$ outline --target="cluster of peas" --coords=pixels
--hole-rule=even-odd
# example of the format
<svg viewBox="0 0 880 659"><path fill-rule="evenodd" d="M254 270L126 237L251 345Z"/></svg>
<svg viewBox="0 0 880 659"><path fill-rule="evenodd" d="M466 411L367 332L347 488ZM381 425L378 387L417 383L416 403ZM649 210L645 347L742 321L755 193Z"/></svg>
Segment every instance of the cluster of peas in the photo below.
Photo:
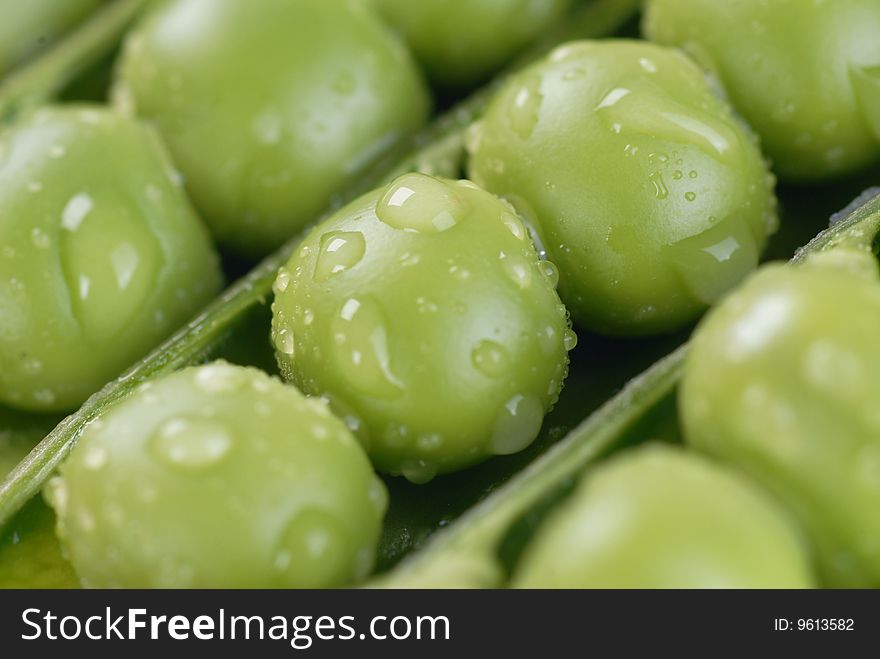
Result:
<svg viewBox="0 0 880 659"><path fill-rule="evenodd" d="M258 370L215 361L148 382L89 425L46 492L65 550L83 583L90 586L319 587L358 583L371 573L389 495L374 469L418 483L529 447L561 390L577 339L571 325L610 336L649 336L684 328L723 297L697 330L679 397L687 442L731 467L678 448L650 446L632 450L599 467L550 515L516 568L512 584L529 587L877 585L880 575L880 353L873 338L880 323L880 285L874 256L841 250L799 267L767 266L748 279L778 223L775 180L818 181L851 174L880 160L880 4L875 0L648 0L644 28L652 41L617 40L568 43L506 81L468 135L466 181L409 173L357 199L311 229L275 280L271 339L284 382ZM31 411L69 411L187 320L221 290L222 275L214 243L246 257L262 256L305 227L367 164L428 121L431 105L425 73L438 88L479 83L569 9L571 0L538 3L419 0L170 0L151 6L128 36L116 66L111 105L49 106L20 119L0 134L0 404ZM69 1L71 18L98 3ZM11 38L0 69L19 55Z"/></svg>

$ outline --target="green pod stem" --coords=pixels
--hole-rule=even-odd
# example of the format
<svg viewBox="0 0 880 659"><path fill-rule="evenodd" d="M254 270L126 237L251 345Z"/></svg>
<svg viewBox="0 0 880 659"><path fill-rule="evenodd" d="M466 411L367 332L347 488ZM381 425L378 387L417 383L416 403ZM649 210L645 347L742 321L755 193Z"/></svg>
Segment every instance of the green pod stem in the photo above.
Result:
<svg viewBox="0 0 880 659"><path fill-rule="evenodd" d="M241 319L268 299L278 270L286 262L301 239L301 233L262 261L248 274L236 282L196 317L137 364L89 398L80 409L57 425L0 484L0 529L36 494L67 455L88 423L114 402L130 393L141 382L204 360L214 353ZM492 83L455 107L395 151L382 158L348 190L333 200L331 211L402 172L416 170L449 177L457 176L461 169L464 134L467 128L483 111L497 83ZM21 78L10 80L0 93L0 118L47 99L69 79L69 70L63 63L70 50L80 57L85 46L74 47L70 39L81 38L82 31L78 31L23 71ZM582 7L557 30L552 30L516 67L541 55L555 44L571 38L594 38L612 34L635 16L640 4L637 0L597 0ZM116 27L127 25L136 12L132 11L125 21L108 21L101 33L105 36L110 32L109 23ZM139 4L138 0L120 0L113 8L121 12L124 6ZM94 29L103 12L84 26L82 30ZM32 76L25 77L25 71L33 71Z"/></svg>
<svg viewBox="0 0 880 659"><path fill-rule="evenodd" d="M518 523L570 485L586 468L600 457L632 440L646 438L645 423L675 397L688 348L685 344L640 375L551 449L451 525L436 534L424 548L369 585L376 587L406 588L437 587L499 587L504 585L507 577L501 556L505 540L515 531ZM839 248L861 250L876 254L880 243L880 189L876 189L834 218L832 227L822 232L796 253L791 263L797 266L810 255Z"/></svg>
<svg viewBox="0 0 880 659"><path fill-rule="evenodd" d="M84 71L110 53L119 43L125 31L146 4L148 0L116 0L100 10L39 57L12 73L4 80L0 81L0 122L10 121L24 112L47 102Z"/></svg>

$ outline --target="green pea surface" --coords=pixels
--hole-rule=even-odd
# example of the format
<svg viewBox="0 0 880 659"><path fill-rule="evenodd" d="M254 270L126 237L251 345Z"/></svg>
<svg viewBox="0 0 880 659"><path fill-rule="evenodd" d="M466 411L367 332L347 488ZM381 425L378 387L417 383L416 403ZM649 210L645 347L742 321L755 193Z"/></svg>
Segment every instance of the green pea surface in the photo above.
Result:
<svg viewBox="0 0 880 659"><path fill-rule="evenodd" d="M876 341L880 319L880 286L872 256L850 256L856 265L863 258L869 267L862 273L818 261L798 268L775 265L764 268L708 315L696 333L686 367L679 401L686 438L693 446L744 469L786 503L808 529L819 554L825 584L840 587L875 587L880 585L880 413L880 344Z"/></svg>
<svg viewBox="0 0 880 659"><path fill-rule="evenodd" d="M686 324L754 268L776 219L773 183L751 134L731 116L729 108L716 97L700 69L680 53L640 41L572 42L510 80L492 102L484 120L472 129L469 172L476 182L507 199L540 228L548 254L560 268L560 293L576 322L590 329L613 335L643 335L672 330Z"/></svg>
<svg viewBox="0 0 880 659"><path fill-rule="evenodd" d="M259 255L274 249L318 216L336 195L373 160L426 121L430 103L422 79L407 50L382 22L358 2L337 0L263 0L254 3L237 0L173 0L159 5L126 40L114 94L117 103L156 123L185 177L187 189L218 240L236 251Z"/></svg>
<svg viewBox="0 0 880 659"><path fill-rule="evenodd" d="M154 132L133 120L95 106L83 105L43 109L0 134L0 389L0 402L14 407L40 411L73 409L182 324L217 293L221 284L218 259L205 230L186 199L164 149Z"/></svg>
<svg viewBox="0 0 880 659"><path fill-rule="evenodd" d="M810 0L739 0L735 2L712 0L650 0L646 5L645 32L655 41L685 48L724 82L733 104L761 136L762 143L780 177L793 180L820 180L852 172L880 159L880 4L874 0L835 0L827 3Z"/></svg>
<svg viewBox="0 0 880 659"><path fill-rule="evenodd" d="M814 585L804 541L789 518L767 495L740 475L677 448L651 445L622 454L595 468L567 501L540 527L515 572L512 585L521 588L803 588Z"/></svg>
<svg viewBox="0 0 880 659"><path fill-rule="evenodd" d="M0 4L0 75L4 74L37 52L43 49L65 32L81 21L104 2L103 0L7 0Z"/></svg>
<svg viewBox="0 0 880 659"><path fill-rule="evenodd" d="M455 0L371 0L383 16L400 31L433 82L447 86L462 86L477 83L490 75L555 22L561 18L572 4L571 0Z"/></svg>
<svg viewBox="0 0 880 659"><path fill-rule="evenodd" d="M324 395L357 432L378 468L418 483L481 461L490 455L515 453L529 445L538 434L544 414L556 400L567 372L567 352L577 340L568 327L566 312L555 291L556 267L540 260L525 228L511 207L467 181L454 182L411 173L353 202L313 230L278 276L275 286L272 335L282 373L308 394Z"/></svg>
<svg viewBox="0 0 880 659"><path fill-rule="evenodd" d="M216 588L311 587L339 586L365 577L371 568L388 497L362 449L342 422L330 414L324 405L258 370L219 362L184 370L145 385L90 425L46 492L58 516L57 531L76 570L86 587L212 587Z"/></svg>

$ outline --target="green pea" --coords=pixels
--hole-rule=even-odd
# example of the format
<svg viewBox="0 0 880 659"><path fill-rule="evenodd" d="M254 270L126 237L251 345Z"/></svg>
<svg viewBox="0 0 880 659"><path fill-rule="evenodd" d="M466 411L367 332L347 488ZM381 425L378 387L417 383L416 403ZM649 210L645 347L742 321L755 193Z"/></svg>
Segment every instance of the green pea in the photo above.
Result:
<svg viewBox="0 0 880 659"><path fill-rule="evenodd" d="M75 407L186 321L215 295L222 283L218 260L204 229L188 203L165 151L153 131L130 119L95 106L81 105L43 109L0 134L0 389L0 403L31 410L67 410Z"/></svg>
<svg viewBox="0 0 880 659"><path fill-rule="evenodd" d="M481 461L491 454L510 454L526 448L537 436L544 414L556 400L567 372L567 353L577 339L568 327L565 310L555 292L556 270L550 262L541 262L523 224L512 208L467 181L454 182L411 173L353 202L313 230L279 275L275 285L272 334L282 374L310 395L324 395L357 433L379 469L419 482Z"/></svg>
<svg viewBox="0 0 880 659"><path fill-rule="evenodd" d="M270 251L316 218L345 186L354 180L371 162L425 122L430 104L425 86L407 50L374 15L354 1L291 0L173 0L157 6L127 39L114 92L116 103L156 123L185 177L186 187L217 239L231 249L253 255Z"/></svg>
<svg viewBox="0 0 880 659"><path fill-rule="evenodd" d="M683 379L680 404L686 438L693 446L741 467L785 502L809 531L817 548L825 584L840 587L880 587L880 422L880 345L876 339L880 322L880 285L873 256L835 250L802 267L766 266L706 317L695 336Z"/></svg>
<svg viewBox="0 0 880 659"><path fill-rule="evenodd" d="M539 3L528 0L389 0L371 0L389 22L400 31L433 82L446 86L465 86L474 84L488 77L550 26L562 17L572 4L572 0L545 0Z"/></svg>
<svg viewBox="0 0 880 659"><path fill-rule="evenodd" d="M798 530L774 501L738 474L679 449L658 444L631 450L597 467L539 529L514 573L512 586L524 588L804 588L813 586L809 558Z"/></svg>
<svg viewBox="0 0 880 659"><path fill-rule="evenodd" d="M387 503L387 493L351 432L322 405L258 370L219 362L187 369L145 384L89 426L45 493L58 516L57 532L83 584L92 587L208 587L235 588L340 586L365 577L371 568Z"/></svg>
<svg viewBox="0 0 880 659"><path fill-rule="evenodd" d="M759 255L777 222L773 183L751 134L731 116L729 108L716 97L700 69L677 51L640 42L571 42L511 79L492 102L483 121L475 126L469 139L470 174L477 183L506 198L539 227L547 252L560 269L560 294L577 322L590 329L614 335L642 335L673 330L691 321L757 265Z"/></svg>
<svg viewBox="0 0 880 659"><path fill-rule="evenodd" d="M83 19L102 4L105 0L28 0L22 1L8 0L0 4L0 76L12 69L52 42Z"/></svg>
<svg viewBox="0 0 880 659"><path fill-rule="evenodd" d="M755 128L780 177L793 180L819 180L850 173L880 159L880 4L875 0L835 0L831 2L800 0L740 0L732 3L715 0L649 0L644 29L654 41L683 47L723 81L734 106Z"/></svg>

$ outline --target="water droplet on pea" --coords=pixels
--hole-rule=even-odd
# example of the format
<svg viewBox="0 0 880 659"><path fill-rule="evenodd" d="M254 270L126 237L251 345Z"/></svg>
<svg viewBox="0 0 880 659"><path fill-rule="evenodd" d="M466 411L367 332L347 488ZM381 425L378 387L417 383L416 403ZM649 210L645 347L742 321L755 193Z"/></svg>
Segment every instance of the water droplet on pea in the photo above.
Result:
<svg viewBox="0 0 880 659"><path fill-rule="evenodd" d="M509 363L509 357L506 349L501 345L491 340L482 340L476 346L472 352L472 362L475 368L487 376L494 378L502 377L507 371Z"/></svg>
<svg viewBox="0 0 880 659"><path fill-rule="evenodd" d="M286 328L283 328L277 331L273 331L273 342L275 347L278 352L289 357L293 356L295 349L294 335L293 335L292 331Z"/></svg>
<svg viewBox="0 0 880 659"><path fill-rule="evenodd" d="M401 473L406 479L415 484L424 484L432 480L437 475L437 470L435 466L427 461L423 460L408 460L403 463L401 467Z"/></svg>
<svg viewBox="0 0 880 659"><path fill-rule="evenodd" d="M290 272L285 268L281 268L279 271L273 286L276 295L284 293L288 288L290 281Z"/></svg>
<svg viewBox="0 0 880 659"><path fill-rule="evenodd" d="M654 172L648 177L653 187L654 196L658 199L662 200L668 197L669 192L667 187L660 172Z"/></svg>
<svg viewBox="0 0 880 659"><path fill-rule="evenodd" d="M335 356L340 368L348 375L349 382L364 394L384 398L392 398L401 395L404 389L403 384L392 370L386 321L378 304L370 296L359 298L349 298L341 307L333 321L331 330L334 337Z"/></svg>
<svg viewBox="0 0 880 659"><path fill-rule="evenodd" d="M543 103L543 96L541 92L541 75L534 74L528 77L525 83L517 91L508 111L508 120L513 131L522 139L528 139L532 134L539 121L540 110Z"/></svg>
<svg viewBox="0 0 880 659"><path fill-rule="evenodd" d="M412 173L398 178L381 197L376 207L376 215L384 223L394 228L412 232L425 233L438 233L450 229L463 219L466 208L464 202L455 192L453 187L437 179L422 174Z"/></svg>
<svg viewBox="0 0 880 659"><path fill-rule="evenodd" d="M544 260L539 263L541 270L551 287L556 288L559 281L559 271L556 265L550 261Z"/></svg>
<svg viewBox="0 0 880 659"><path fill-rule="evenodd" d="M221 423L207 419L197 418L174 418L163 423L148 442L149 451L161 463L174 468L188 470L200 470L220 463L232 450L234 442L227 428Z"/></svg>
<svg viewBox="0 0 880 659"><path fill-rule="evenodd" d="M322 509L314 507L307 507L297 512L287 524L280 534L273 562L275 570L283 576L289 584L300 586L316 583L333 583L345 578L347 548L349 541L348 535L334 515Z"/></svg>
<svg viewBox="0 0 880 659"><path fill-rule="evenodd" d="M320 249L316 262L314 276L316 280L322 281L353 268L363 259L366 249L366 240L361 232L348 232L334 231L322 235Z"/></svg>
<svg viewBox="0 0 880 659"><path fill-rule="evenodd" d="M495 422L489 445L491 452L497 455L508 455L516 453L524 449L531 444L539 432L543 419L544 410L538 398L531 394L520 394L513 397L501 408Z"/></svg>
<svg viewBox="0 0 880 659"><path fill-rule="evenodd" d="M519 288L524 290L530 287L532 282L532 268L530 264L518 256L514 255L507 255L502 258L502 266L509 279L515 283Z"/></svg>
<svg viewBox="0 0 880 659"><path fill-rule="evenodd" d="M563 336L563 345L566 351L569 352L573 350L577 346L578 338L576 334L572 329L569 328L565 330Z"/></svg>

